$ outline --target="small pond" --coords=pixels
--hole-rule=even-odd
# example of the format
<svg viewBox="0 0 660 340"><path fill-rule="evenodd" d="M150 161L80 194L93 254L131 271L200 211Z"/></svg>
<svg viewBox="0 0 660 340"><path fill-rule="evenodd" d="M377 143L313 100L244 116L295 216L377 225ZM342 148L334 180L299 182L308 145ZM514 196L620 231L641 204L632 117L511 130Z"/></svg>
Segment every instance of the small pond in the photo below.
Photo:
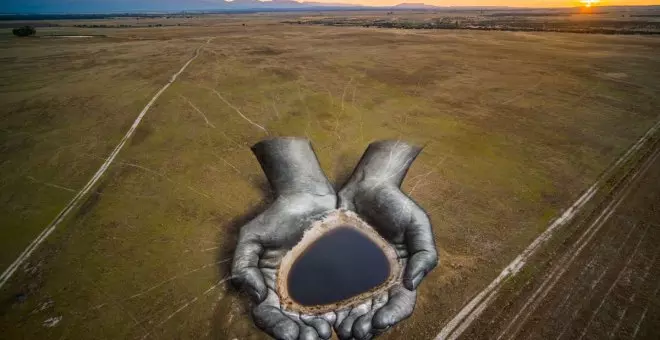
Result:
<svg viewBox="0 0 660 340"><path fill-rule="evenodd" d="M331 304L353 297L377 287L388 279L391 270L389 262L383 250L367 236L361 232L349 226L340 226L328 232L309 246L295 261L292 266L287 279L288 290L290 297L302 306L311 306Z"/></svg>

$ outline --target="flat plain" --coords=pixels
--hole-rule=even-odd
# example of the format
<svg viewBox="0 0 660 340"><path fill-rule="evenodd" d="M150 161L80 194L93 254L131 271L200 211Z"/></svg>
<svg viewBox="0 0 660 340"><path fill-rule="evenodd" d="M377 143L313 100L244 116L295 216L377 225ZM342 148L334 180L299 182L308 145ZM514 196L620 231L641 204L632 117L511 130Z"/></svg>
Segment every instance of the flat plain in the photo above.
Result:
<svg viewBox="0 0 660 340"><path fill-rule="evenodd" d="M253 14L249 15L208 15L185 19L186 26L103 28L90 26L135 24L136 18L59 22L60 27L40 27L36 38L20 39L0 34L0 151L0 267L6 269L93 175L155 93L199 50L199 55L147 113L130 141L83 203L18 270L0 292L0 333L9 338L179 338L260 339L265 336L251 323L246 299L226 282L238 229L271 200L267 182L248 147L262 139L277 136L304 136L310 139L330 180L339 187L348 176L369 142L380 139L403 139L426 146L402 186L431 216L441 264L422 284L414 315L387 333L383 338L433 339L450 318L596 180L598 176L658 120L660 82L660 39L650 36L451 30L409 30L286 24L310 14ZM48 35L93 35L87 38L67 38Z"/></svg>

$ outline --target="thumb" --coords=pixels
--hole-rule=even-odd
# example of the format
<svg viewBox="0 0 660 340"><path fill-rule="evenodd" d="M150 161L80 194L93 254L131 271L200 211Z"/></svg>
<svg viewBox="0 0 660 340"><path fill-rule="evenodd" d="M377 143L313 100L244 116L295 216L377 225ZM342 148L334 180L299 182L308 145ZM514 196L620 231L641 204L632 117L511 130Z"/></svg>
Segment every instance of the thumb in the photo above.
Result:
<svg viewBox="0 0 660 340"><path fill-rule="evenodd" d="M408 261L403 278L403 283L406 288L410 290L415 290L429 271L430 272L437 264L437 256L435 252L423 251L419 251L411 256Z"/></svg>
<svg viewBox="0 0 660 340"><path fill-rule="evenodd" d="M267 292L267 287L264 281L263 276L259 269L255 267L250 267L238 271L234 271L234 276L233 281L235 285L237 285L246 291L254 301L258 303L264 300L266 296Z"/></svg>
<svg viewBox="0 0 660 340"><path fill-rule="evenodd" d="M234 257L232 269L233 283L238 286L246 290L249 295L258 303L263 301L267 295L267 288L262 274L260 270L257 266L262 247L257 242L239 241Z"/></svg>
<svg viewBox="0 0 660 340"><path fill-rule="evenodd" d="M438 263L438 258L433 235L429 218L423 210L415 204L413 204L410 224L407 226L405 235L407 248L411 255L408 260L404 274L403 279L404 286L410 290L416 289L423 279Z"/></svg>

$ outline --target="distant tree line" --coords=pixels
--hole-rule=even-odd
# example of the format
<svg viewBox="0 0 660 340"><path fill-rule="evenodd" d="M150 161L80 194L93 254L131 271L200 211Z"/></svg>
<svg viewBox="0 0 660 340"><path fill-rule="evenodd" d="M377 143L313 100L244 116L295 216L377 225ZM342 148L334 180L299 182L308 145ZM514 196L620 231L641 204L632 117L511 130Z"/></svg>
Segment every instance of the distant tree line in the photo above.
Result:
<svg viewBox="0 0 660 340"><path fill-rule="evenodd" d="M36 30L34 27L30 26L25 26L17 28L16 28L12 30L12 32L15 36L22 37L26 37L31 36L36 34Z"/></svg>
<svg viewBox="0 0 660 340"><path fill-rule="evenodd" d="M95 24L76 24L72 26L74 27L83 28L126 28L135 27L132 25L128 25L124 24L118 25Z"/></svg>
<svg viewBox="0 0 660 340"><path fill-rule="evenodd" d="M176 14L174 13L166 15L162 14L127 13L109 13L107 14L17 14L0 14L0 21L10 21L19 20L24 21L31 20L29 21L38 20L86 20L105 19L128 18L146 19L153 18L194 18L194 15L183 13Z"/></svg>
<svg viewBox="0 0 660 340"><path fill-rule="evenodd" d="M96 24L76 24L72 27L83 28L135 28L154 27L177 26L192 26L189 24L169 24L163 25L165 24L134 25L122 24L118 25Z"/></svg>
<svg viewBox="0 0 660 340"><path fill-rule="evenodd" d="M431 22L394 21L382 21L378 20L374 21L363 21L357 22L341 20L323 19L325 20L295 21L285 21L282 23L293 24L322 25L327 26L358 26L367 27L388 28L411 29L455 29L462 28L458 20L438 20Z"/></svg>
<svg viewBox="0 0 660 340"><path fill-rule="evenodd" d="M660 23L655 22L617 21L585 21L581 22L565 21L548 22L517 20L468 20L464 18L453 18L445 17L422 21L413 21L378 19L357 19L329 18L317 20L295 21L286 21L282 23L293 24L320 25L345 27L350 26L402 29L462 29L492 31L554 32L577 33L654 35L660 34Z"/></svg>

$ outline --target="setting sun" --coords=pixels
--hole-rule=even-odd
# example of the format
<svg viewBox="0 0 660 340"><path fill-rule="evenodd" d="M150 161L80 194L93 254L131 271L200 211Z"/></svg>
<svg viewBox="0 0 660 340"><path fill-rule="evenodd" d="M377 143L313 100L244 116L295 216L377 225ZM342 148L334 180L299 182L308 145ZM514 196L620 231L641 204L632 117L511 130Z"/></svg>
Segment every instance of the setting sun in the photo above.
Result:
<svg viewBox="0 0 660 340"><path fill-rule="evenodd" d="M597 4L601 1L599 0L581 0L580 2L586 6L584 7L591 7L593 3L594 4Z"/></svg>

